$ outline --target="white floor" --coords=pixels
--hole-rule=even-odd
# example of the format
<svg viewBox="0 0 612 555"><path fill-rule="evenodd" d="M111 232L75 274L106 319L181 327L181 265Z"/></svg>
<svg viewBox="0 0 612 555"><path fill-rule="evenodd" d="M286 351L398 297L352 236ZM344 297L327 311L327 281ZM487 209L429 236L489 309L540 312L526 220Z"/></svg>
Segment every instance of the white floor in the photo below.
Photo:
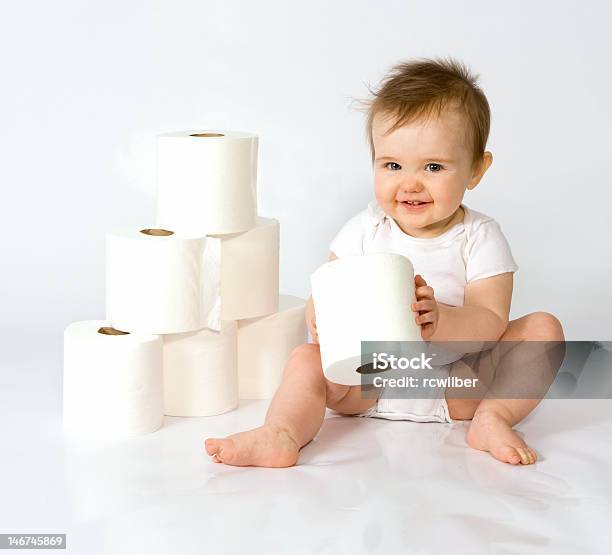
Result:
<svg viewBox="0 0 612 555"><path fill-rule="evenodd" d="M422 424L336 416L330 413L318 437L302 450L298 466L286 469L238 468L212 463L202 449L203 438L221 436L261 424L268 401L243 401L239 409L214 418L168 418L159 432L100 449L78 450L65 445L60 434L61 339L35 352L21 353L19 343L8 342L0 374L2 453L0 461L0 533L67 533L67 553L87 554L314 553L438 553L553 554L610 553L612 549L612 401L545 400L518 428L538 452L541 460L531 467L512 467L466 447L464 439L467 424Z"/></svg>

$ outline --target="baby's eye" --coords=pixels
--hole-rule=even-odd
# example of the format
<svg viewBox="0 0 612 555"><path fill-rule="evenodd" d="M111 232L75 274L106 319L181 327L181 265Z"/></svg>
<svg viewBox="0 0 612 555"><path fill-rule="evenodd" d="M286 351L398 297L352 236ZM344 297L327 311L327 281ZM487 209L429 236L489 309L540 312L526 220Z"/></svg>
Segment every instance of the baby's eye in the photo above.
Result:
<svg viewBox="0 0 612 555"><path fill-rule="evenodd" d="M426 168L432 166L433 166L439 169L435 169L433 171L432 169L433 173L436 173L442 169L443 167L442 165L435 163L430 163L426 165Z"/></svg>
<svg viewBox="0 0 612 555"><path fill-rule="evenodd" d="M395 162L387 162L389 163L385 164L385 167L394 171L401 169L401 166Z"/></svg>

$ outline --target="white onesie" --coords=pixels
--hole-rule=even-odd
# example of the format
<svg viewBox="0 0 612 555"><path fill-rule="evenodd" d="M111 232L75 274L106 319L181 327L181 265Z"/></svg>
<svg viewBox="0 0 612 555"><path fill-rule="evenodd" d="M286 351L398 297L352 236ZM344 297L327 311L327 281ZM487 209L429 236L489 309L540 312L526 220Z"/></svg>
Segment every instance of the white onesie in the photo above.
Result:
<svg viewBox="0 0 612 555"><path fill-rule="evenodd" d="M462 205L465 219L437 237L429 238L417 238L404 233L394 219L385 214L376 201L371 201L367 207L346 222L331 243L330 250L339 258L349 255L356 255L379 252L388 252L402 254L412 262L416 274L420 274L433 289L436 301L453 306L463 306L465 285L473 281L508 272L516 272L518 267L512 255L509 245L498 224L493 218ZM451 422L444 397L437 400L415 399L384 399L384 393L376 405L361 415L395 419L426 421ZM446 372L450 371L450 364L455 360L446 360Z"/></svg>

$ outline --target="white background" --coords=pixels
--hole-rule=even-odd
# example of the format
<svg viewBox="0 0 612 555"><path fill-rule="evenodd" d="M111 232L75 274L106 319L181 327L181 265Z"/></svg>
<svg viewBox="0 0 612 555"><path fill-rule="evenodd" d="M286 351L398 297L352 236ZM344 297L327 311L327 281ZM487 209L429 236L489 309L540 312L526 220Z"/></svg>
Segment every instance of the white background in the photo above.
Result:
<svg viewBox="0 0 612 555"><path fill-rule="evenodd" d="M372 177L362 115L350 101L367 95L393 63L412 57L452 56L467 63L479 77L493 111L489 146L495 162L477 189L467 194L464 203L499 220L518 263L512 317L543 309L560 317L568 339L612 339L610 208L612 204L610 74L612 7L607 2L363 1L256 2L183 0L161 1L26 1L4 4L0 18L1 83L0 102L2 305L2 332L61 338L64 327L75 320L104 318L104 232L118 226L152 224L155 199L155 134L194 127L253 131L260 135L259 213L281 220L281 290L289 294L309 295L309 274L327 258L328 245L340 226L372 198Z"/></svg>

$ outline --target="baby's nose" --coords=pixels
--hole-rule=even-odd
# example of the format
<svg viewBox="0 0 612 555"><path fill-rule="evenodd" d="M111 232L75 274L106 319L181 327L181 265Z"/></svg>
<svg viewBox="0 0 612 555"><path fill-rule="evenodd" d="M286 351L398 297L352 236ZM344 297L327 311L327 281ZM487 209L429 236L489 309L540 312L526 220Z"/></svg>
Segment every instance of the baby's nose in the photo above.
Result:
<svg viewBox="0 0 612 555"><path fill-rule="evenodd" d="M420 192L425 188L418 179L412 179L408 178L401 181L400 187L403 192L411 193Z"/></svg>

